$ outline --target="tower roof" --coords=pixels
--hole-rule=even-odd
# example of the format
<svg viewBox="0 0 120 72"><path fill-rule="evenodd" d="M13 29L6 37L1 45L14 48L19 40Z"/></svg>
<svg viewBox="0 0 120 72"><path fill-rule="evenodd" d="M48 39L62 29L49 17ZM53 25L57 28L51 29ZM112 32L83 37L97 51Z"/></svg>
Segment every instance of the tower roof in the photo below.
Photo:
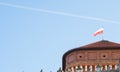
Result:
<svg viewBox="0 0 120 72"><path fill-rule="evenodd" d="M113 42L105 40L101 40L101 41L96 42L80 47L83 48L112 48L110 47L115 48L116 48L120 47L120 44L118 43Z"/></svg>

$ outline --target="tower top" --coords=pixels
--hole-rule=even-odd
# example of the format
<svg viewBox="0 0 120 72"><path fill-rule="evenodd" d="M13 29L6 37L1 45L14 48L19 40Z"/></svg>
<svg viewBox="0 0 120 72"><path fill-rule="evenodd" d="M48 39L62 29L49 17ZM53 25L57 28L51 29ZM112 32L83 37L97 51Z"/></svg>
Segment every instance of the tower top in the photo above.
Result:
<svg viewBox="0 0 120 72"><path fill-rule="evenodd" d="M120 44L118 43L113 42L106 40L102 40L97 42L96 42L80 47L83 48L110 48L113 47L111 48L115 47L113 48L119 47L120 49Z"/></svg>

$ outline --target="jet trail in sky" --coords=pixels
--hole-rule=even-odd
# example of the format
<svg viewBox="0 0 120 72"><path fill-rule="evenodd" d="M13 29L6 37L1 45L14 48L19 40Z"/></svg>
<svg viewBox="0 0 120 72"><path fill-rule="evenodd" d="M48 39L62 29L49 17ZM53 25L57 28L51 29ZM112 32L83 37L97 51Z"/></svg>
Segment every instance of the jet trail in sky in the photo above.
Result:
<svg viewBox="0 0 120 72"><path fill-rule="evenodd" d="M62 15L72 17L84 19L93 20L97 21L106 22L117 24L120 24L120 22L110 20L106 19L99 18L95 17L85 16L83 16L75 14L68 13L56 11L48 10L36 8L25 6L12 4L8 3L0 2L1 7L2 6L6 6L16 8L24 9L34 11L41 12L54 14L58 15Z"/></svg>

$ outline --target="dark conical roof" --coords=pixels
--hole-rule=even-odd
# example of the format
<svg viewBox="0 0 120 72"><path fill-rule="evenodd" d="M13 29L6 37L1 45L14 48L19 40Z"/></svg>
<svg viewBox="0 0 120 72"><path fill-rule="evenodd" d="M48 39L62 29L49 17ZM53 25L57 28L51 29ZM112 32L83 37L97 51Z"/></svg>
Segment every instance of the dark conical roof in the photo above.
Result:
<svg viewBox="0 0 120 72"><path fill-rule="evenodd" d="M120 44L118 43L113 42L105 40L101 40L101 41L96 42L80 47L83 48L109 48L114 47L112 48L116 47L114 48L119 47L120 47Z"/></svg>

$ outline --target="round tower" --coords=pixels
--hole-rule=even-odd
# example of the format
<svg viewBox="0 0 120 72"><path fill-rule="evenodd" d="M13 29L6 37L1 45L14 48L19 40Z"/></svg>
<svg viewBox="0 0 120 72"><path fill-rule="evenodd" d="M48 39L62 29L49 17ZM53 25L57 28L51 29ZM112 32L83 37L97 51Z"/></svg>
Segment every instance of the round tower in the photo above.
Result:
<svg viewBox="0 0 120 72"><path fill-rule="evenodd" d="M81 68L82 70L82 72L85 72L90 71L95 72L97 67L97 66L101 66L102 68L100 69L105 70L107 70L109 68L114 69L118 68L116 67L119 62L120 56L120 44L118 43L113 42L105 40L103 40L101 41L95 42L84 46L72 49L66 52L63 56L62 63L62 67L64 71L72 70L72 71L76 72L77 68Z"/></svg>

